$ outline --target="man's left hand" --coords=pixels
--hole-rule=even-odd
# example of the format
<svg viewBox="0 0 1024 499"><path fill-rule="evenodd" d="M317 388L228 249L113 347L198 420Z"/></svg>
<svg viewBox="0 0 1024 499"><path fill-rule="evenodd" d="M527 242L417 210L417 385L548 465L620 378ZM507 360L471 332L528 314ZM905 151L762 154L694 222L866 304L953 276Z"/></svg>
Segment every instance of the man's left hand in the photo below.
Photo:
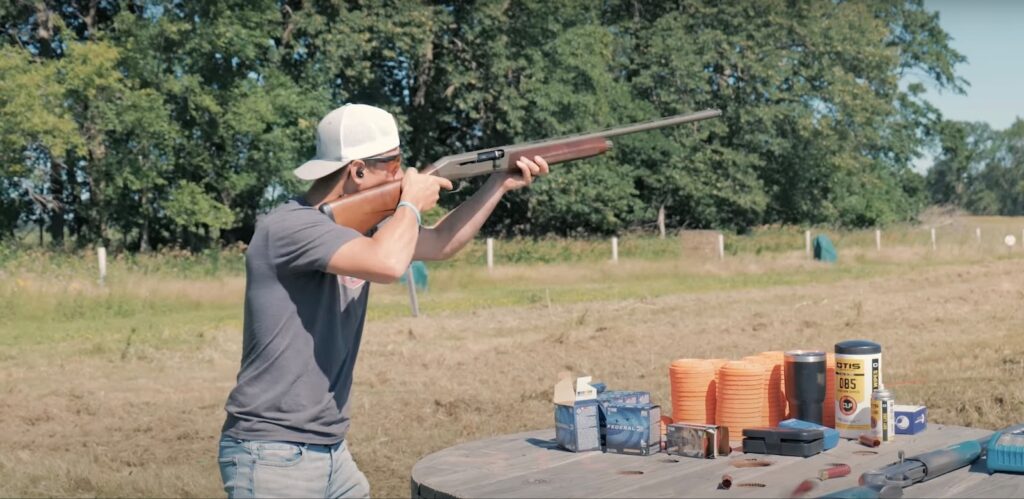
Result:
<svg viewBox="0 0 1024 499"><path fill-rule="evenodd" d="M501 177L501 185L503 190L510 191L522 188L530 185L535 178L549 173L549 164L540 156L534 156L532 160L524 156L517 160L516 165L519 169L519 173L508 173L504 172L495 174Z"/></svg>

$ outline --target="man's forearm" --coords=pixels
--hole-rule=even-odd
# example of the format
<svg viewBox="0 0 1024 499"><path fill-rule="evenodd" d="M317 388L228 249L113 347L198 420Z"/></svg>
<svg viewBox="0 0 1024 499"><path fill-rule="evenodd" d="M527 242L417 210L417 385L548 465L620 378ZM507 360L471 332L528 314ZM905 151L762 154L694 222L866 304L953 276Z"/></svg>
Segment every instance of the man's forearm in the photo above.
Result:
<svg viewBox="0 0 1024 499"><path fill-rule="evenodd" d="M505 191L502 187L501 179L493 175L473 196L450 212L421 239L425 246L432 247L421 256L425 259L446 259L453 255L460 250L473 239L499 202Z"/></svg>

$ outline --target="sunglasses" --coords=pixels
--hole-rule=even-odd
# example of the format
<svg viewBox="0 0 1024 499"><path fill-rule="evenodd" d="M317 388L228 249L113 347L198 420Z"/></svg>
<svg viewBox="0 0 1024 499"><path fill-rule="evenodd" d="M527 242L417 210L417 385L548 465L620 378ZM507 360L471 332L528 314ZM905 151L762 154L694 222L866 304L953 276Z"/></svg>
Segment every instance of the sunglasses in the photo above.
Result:
<svg viewBox="0 0 1024 499"><path fill-rule="evenodd" d="M400 152L393 155L372 157L363 159L364 163L370 166L384 165L389 172L395 171L400 166L402 154Z"/></svg>

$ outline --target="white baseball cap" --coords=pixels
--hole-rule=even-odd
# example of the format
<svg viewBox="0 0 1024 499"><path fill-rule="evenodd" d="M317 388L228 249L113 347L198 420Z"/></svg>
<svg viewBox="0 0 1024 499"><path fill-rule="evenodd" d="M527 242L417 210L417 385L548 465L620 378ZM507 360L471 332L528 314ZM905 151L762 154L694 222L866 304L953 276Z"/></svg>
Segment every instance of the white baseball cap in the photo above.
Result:
<svg viewBox="0 0 1024 499"><path fill-rule="evenodd" d="M318 124L316 156L293 171L298 178L305 180L315 180L331 174L356 159L364 159L399 147L399 135L395 118L385 110L373 106L358 104L347 104L328 113Z"/></svg>

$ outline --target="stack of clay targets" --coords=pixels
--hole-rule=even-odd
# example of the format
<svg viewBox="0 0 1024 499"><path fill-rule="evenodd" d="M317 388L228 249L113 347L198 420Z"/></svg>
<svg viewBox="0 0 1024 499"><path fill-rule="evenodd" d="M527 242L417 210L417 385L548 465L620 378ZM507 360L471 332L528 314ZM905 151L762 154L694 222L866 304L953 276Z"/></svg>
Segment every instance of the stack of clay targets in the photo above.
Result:
<svg viewBox="0 0 1024 499"><path fill-rule="evenodd" d="M730 440L735 441L742 440L742 431L746 428L766 426L767 420L765 416L767 412L766 403L767 370L761 362L731 361L722 366L719 372L717 396L716 421L718 425L728 427Z"/></svg>
<svg viewBox="0 0 1024 499"><path fill-rule="evenodd" d="M780 404L778 384L779 378L779 372L774 363L774 362L765 357L758 355L744 357L742 360L760 365L765 369L764 404L764 411L762 414L763 426L777 426L777 423L782 420L778 417L784 414L785 406Z"/></svg>
<svg viewBox="0 0 1024 499"><path fill-rule="evenodd" d="M675 422L682 422L704 424L714 424L717 397L716 393L715 370L712 362L704 359L680 359L673 362L670 367L670 385L673 411L672 418Z"/></svg>
<svg viewBox="0 0 1024 499"><path fill-rule="evenodd" d="M713 367L715 371L716 380L717 380L718 372L722 366L730 361L730 359L710 359L709 362L711 362Z"/></svg>
<svg viewBox="0 0 1024 499"><path fill-rule="evenodd" d="M779 417L779 421L787 419L789 415L788 401L786 397L785 388L785 354L781 351L769 351L760 353L759 356L766 358L772 361L778 370L778 388L777 392L779 400L775 403L779 406L775 409L780 412Z"/></svg>
<svg viewBox="0 0 1024 499"><path fill-rule="evenodd" d="M835 371L835 353L826 353L826 360L825 387L825 398L823 412L823 425L833 428L835 427L835 412L836 408L835 395L835 384L836 380Z"/></svg>

